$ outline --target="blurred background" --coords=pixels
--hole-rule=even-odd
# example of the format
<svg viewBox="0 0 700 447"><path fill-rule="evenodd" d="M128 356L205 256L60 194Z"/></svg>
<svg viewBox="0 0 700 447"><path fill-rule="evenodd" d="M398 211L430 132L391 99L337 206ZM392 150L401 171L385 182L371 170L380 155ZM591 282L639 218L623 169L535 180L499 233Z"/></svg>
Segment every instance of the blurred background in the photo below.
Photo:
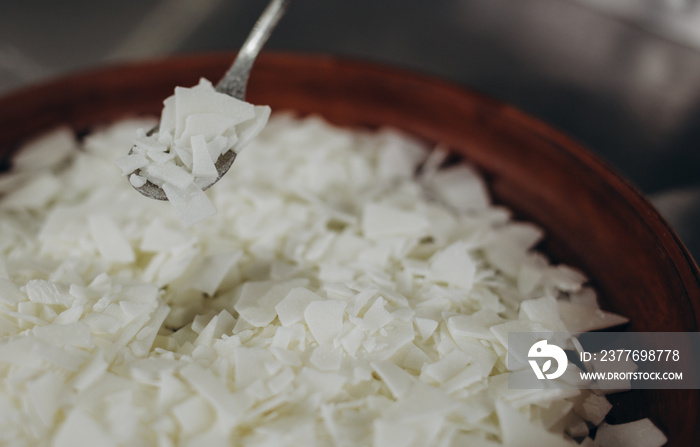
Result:
<svg viewBox="0 0 700 447"><path fill-rule="evenodd" d="M512 104L544 121L591 149L645 193L673 226L696 258L700 260L700 0L294 0L268 45L270 49L333 54L385 63L444 78ZM106 64L171 54L235 49L240 45L268 0L1 0L0 5L0 95L45 79Z"/></svg>

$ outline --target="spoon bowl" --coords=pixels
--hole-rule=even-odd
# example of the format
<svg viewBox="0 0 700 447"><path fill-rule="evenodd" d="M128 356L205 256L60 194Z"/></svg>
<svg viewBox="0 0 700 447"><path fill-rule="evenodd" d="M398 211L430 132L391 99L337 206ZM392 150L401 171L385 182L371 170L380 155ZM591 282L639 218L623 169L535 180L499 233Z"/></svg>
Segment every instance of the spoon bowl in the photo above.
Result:
<svg viewBox="0 0 700 447"><path fill-rule="evenodd" d="M282 16L285 12L290 0L271 0L261 15L243 44L233 63L224 76L215 87L217 92L227 94L237 99L244 101L250 72L258 55ZM228 150L220 155L214 164L217 172L217 176L215 181L202 188L204 190L208 189L220 180L225 173L229 170L237 155L233 150ZM141 186L132 186L143 195L150 198L164 201L168 200L165 192L160 186L148 181ZM158 132L158 125L148 132L148 136ZM136 170L130 174L139 174L140 170ZM133 146L129 154L134 153Z"/></svg>

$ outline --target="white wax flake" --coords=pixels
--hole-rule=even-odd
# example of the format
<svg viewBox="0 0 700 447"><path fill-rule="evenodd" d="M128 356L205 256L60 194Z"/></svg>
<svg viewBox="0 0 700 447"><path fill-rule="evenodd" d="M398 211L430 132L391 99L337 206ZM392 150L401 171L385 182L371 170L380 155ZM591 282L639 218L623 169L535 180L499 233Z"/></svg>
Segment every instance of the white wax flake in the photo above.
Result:
<svg viewBox="0 0 700 447"><path fill-rule="evenodd" d="M92 347L94 343L90 329L85 323L78 322L67 324L55 324L44 326L35 327L32 331L35 337L40 340L50 344L54 344L58 346L73 346L81 348L88 349Z"/></svg>
<svg viewBox="0 0 700 447"><path fill-rule="evenodd" d="M176 119L174 136L177 139L182 137L186 127L188 117L199 114L214 114L223 115L236 125L243 122L253 119L255 116L253 105L249 104L225 94L219 93L208 86L205 88L193 88L175 87L175 107ZM202 120L206 126L208 121ZM196 133L192 130L191 136Z"/></svg>
<svg viewBox="0 0 700 447"><path fill-rule="evenodd" d="M5 386L0 386L0 445L89 445L228 446L232 441L249 446L338 444L395 446L452 445L571 445L568 438L584 439L583 445L608 445L610 439L635 439L635 430L661 442L660 432L648 422L599 427L594 442L590 425L601 425L611 406L604 395L572 389L509 390L507 384L508 333L557 330L576 332L624 323L626 319L598 308L596 296L581 271L551 263L534 249L543 232L532 224L513 221L509 210L492 205L474 169L457 165L442 169L448 153L439 148L431 152L425 142L388 128L378 131L337 129L317 117L274 116L266 126L270 109L216 96L212 85L205 81L164 101L159 133L147 135L156 120L126 120L84 136L79 142L65 130L32 145L7 175L0 176L0 246L0 361ZM229 174L205 194L200 188L213 177L212 163L231 149L237 156ZM143 198L132 189L148 181L163 187L176 213L167 204ZM131 147L134 152L120 161L123 170L139 170L126 181L114 165L115 154L126 154ZM572 365L559 380L574 384L577 371ZM606 371L604 362L589 362L594 371ZM630 388L628 380L603 393Z"/></svg>
<svg viewBox="0 0 700 447"><path fill-rule="evenodd" d="M220 338L222 335L231 333L235 324L235 320L231 314L224 309L218 315L214 316L204 329L201 330L198 337L194 342L194 345L212 345L214 340Z"/></svg>
<svg viewBox="0 0 700 447"><path fill-rule="evenodd" d="M67 159L78 147L74 133L66 127L62 127L44 134L34 139L27 143L13 156L12 163L12 167L13 171L38 171L42 169L56 166Z"/></svg>
<svg viewBox="0 0 700 447"><path fill-rule="evenodd" d="M278 283L272 282L253 283L244 285L240 292L240 296L234 307L244 320L256 327L262 327L267 325L275 319L277 313L275 308L288 294L294 288L306 285L307 281L303 279L297 279L295 280L282 282Z"/></svg>
<svg viewBox="0 0 700 447"><path fill-rule="evenodd" d="M416 436L414 429L409 425L405 424L401 424L377 420L374 424L374 437L373 441L375 446L392 447L407 447L411 446Z"/></svg>
<svg viewBox="0 0 700 447"><path fill-rule="evenodd" d="M354 356L359 348L363 343L365 339L365 332L360 326L356 326L341 339L341 345L349 355Z"/></svg>
<svg viewBox="0 0 700 447"><path fill-rule="evenodd" d="M471 315L456 315L448 319L448 329L453 336L465 336L483 339L492 339L494 335L490 330L490 327L503 322L497 313L490 309L482 309Z"/></svg>
<svg viewBox="0 0 700 447"><path fill-rule="evenodd" d="M183 133L178 137L183 140L202 137L201 138L204 143L211 141L217 137L234 128L237 123L237 117L214 113L199 113L186 116L185 121L185 127Z"/></svg>
<svg viewBox="0 0 700 447"><path fill-rule="evenodd" d="M295 378L295 374L291 368L287 367L287 368L282 369L282 371L274 377L268 381L268 386L270 390L273 394L280 394L291 386Z"/></svg>
<svg viewBox="0 0 700 447"><path fill-rule="evenodd" d="M465 165L458 165L436 172L430 179L429 186L445 204L454 208L460 211L477 211L486 209L490 202L485 184L482 178L472 167Z"/></svg>
<svg viewBox="0 0 700 447"><path fill-rule="evenodd" d="M25 290L30 301L37 303L49 304L50 305L59 304L69 307L73 301L68 292L68 288L64 285L39 279L31 279L25 286Z"/></svg>
<svg viewBox="0 0 700 447"><path fill-rule="evenodd" d="M558 299L557 304L560 318L569 331L577 333L608 328L621 325L626 323L630 320L625 317L590 306L577 304Z"/></svg>
<svg viewBox="0 0 700 447"><path fill-rule="evenodd" d="M414 176L420 163L427 157L428 153L424 145L420 142L401 133L391 129L381 129L378 136L380 146L378 150L379 163L378 170L380 175L387 180L402 179L408 179Z"/></svg>
<svg viewBox="0 0 700 447"><path fill-rule="evenodd" d="M193 166L193 150L191 147L175 146L173 149L175 153L179 158L182 163L187 169L191 170Z"/></svg>
<svg viewBox="0 0 700 447"><path fill-rule="evenodd" d="M505 226L494 230L492 236L485 246L484 251L487 259L497 268L501 270L506 274L512 277L517 277L520 267L527 258L528 251L542 239L543 233L541 229L531 224L521 222L515 223L512 222Z"/></svg>
<svg viewBox="0 0 700 447"><path fill-rule="evenodd" d="M174 250L170 255L156 263L153 267L160 270L156 272L150 271L151 265L149 265L149 272L148 280L153 282L160 287L182 277L194 260L198 254L198 250L194 247L190 246L185 246L178 250ZM155 277L149 275L155 272ZM165 254L161 252L160 254Z"/></svg>
<svg viewBox="0 0 700 447"><path fill-rule="evenodd" d="M86 315L82 321L88 325L93 333L102 334L116 334L124 325L121 321L111 316L95 312Z"/></svg>
<svg viewBox="0 0 700 447"><path fill-rule="evenodd" d="M211 407L206 400L198 396L194 396L173 407L173 413L184 435L187 436L198 433L208 428L216 416Z"/></svg>
<svg viewBox="0 0 700 447"><path fill-rule="evenodd" d="M137 170L147 165L149 162L148 158L142 154L130 154L117 159L115 162L121 170L123 175L128 175L133 173Z"/></svg>
<svg viewBox="0 0 700 447"><path fill-rule="evenodd" d="M20 188L14 190L8 194L4 195L0 201L0 208L11 210L14 209L36 209L43 208L60 192L61 184L52 173L46 173L33 176L33 180L25 184Z"/></svg>
<svg viewBox="0 0 700 447"><path fill-rule="evenodd" d="M357 316L362 311L366 308L366 306L370 301L379 291L379 289L373 287L363 288L359 293L353 294L352 301L352 305L348 312L349 315Z"/></svg>
<svg viewBox="0 0 700 447"><path fill-rule="evenodd" d="M390 358L395 354L404 346L414 340L415 334L412 323L405 321L395 320L377 333L380 335L366 340L372 340L372 346L370 350L372 359L382 360Z"/></svg>
<svg viewBox="0 0 700 447"><path fill-rule="evenodd" d="M61 393L65 390L64 385L64 380L59 374L49 371L38 378L27 383L26 386L28 391L29 401L37 413L41 421L45 427L52 427L54 423L56 414L63 402L61 400Z"/></svg>
<svg viewBox="0 0 700 447"><path fill-rule="evenodd" d="M605 417L612 408L612 404L603 396L590 392L592 393L582 393L582 394L579 400L578 398L574 407L574 411L586 420L598 425L603 422Z"/></svg>
<svg viewBox="0 0 700 447"><path fill-rule="evenodd" d="M503 445L516 446L530 446L534 445L552 447L574 447L578 445L571 440L564 439L561 435L557 435L548 431L543 427L531 421L525 416L501 400L496 400L496 411L502 430Z"/></svg>
<svg viewBox="0 0 700 447"><path fill-rule="evenodd" d="M414 325L421 338L425 340L429 339L438 327L438 322L434 320L426 318L417 317L413 319Z"/></svg>
<svg viewBox="0 0 700 447"><path fill-rule="evenodd" d="M138 284L121 285L119 293L123 300L119 305L123 304L136 302L136 303L148 306L152 308L156 307L158 303L159 292L157 286L151 284L136 283Z"/></svg>
<svg viewBox="0 0 700 447"><path fill-rule="evenodd" d="M87 363L83 365L81 369L73 378L70 384L76 391L83 391L100 378L106 371L109 365L105 360L101 352L97 352Z"/></svg>
<svg viewBox="0 0 700 447"><path fill-rule="evenodd" d="M375 203L369 203L365 208L363 214L362 227L364 235L368 238L375 239L384 236L411 236L416 238L420 238L426 234L428 227L428 222L425 217L418 213L414 212L406 211L387 205Z"/></svg>
<svg viewBox="0 0 700 447"><path fill-rule="evenodd" d="M467 252L467 247L461 243L455 243L433 256L430 262L430 271L433 278L438 281L444 281L450 284L456 285L468 290L472 287L476 270L476 265Z"/></svg>
<svg viewBox="0 0 700 447"><path fill-rule="evenodd" d="M106 215L91 215L88 220L88 224L91 236L95 242L100 253L105 259L116 262L134 262L135 256L132 247L118 226L113 219Z"/></svg>
<svg viewBox="0 0 700 447"><path fill-rule="evenodd" d="M215 214L217 210L204 192L193 184L189 184L184 190L167 183L162 187L168 199L173 206L180 220L185 227L189 227Z"/></svg>
<svg viewBox="0 0 700 447"><path fill-rule="evenodd" d="M236 153L240 153L244 148L248 146L253 139L260 133L267 123L271 113L271 109L266 106L256 106L252 109L254 110L254 118L238 125L236 129L238 133L237 143L231 147Z"/></svg>
<svg viewBox="0 0 700 447"><path fill-rule="evenodd" d="M330 401L342 391L348 380L343 375L333 372L323 372L310 368L306 367L301 369L297 379L302 383L311 391L311 394L318 394L322 399Z"/></svg>
<svg viewBox="0 0 700 447"><path fill-rule="evenodd" d="M172 186L183 190L194 183L194 177L184 169L172 163L154 163L146 166L141 172Z"/></svg>
<svg viewBox="0 0 700 447"><path fill-rule="evenodd" d="M106 433L99 423L84 410L80 408L76 408L71 411L63 422L59 427L52 444L55 447L73 447L77 445L115 447L118 445L116 441Z"/></svg>
<svg viewBox="0 0 700 447"><path fill-rule="evenodd" d="M388 418L399 421L412 422L417 422L425 418L429 418L437 416L446 416L450 413L458 409L459 405L457 401L451 398L438 389L420 382L417 382L396 401L396 405L393 406L385 413Z"/></svg>
<svg viewBox="0 0 700 447"><path fill-rule="evenodd" d="M378 297L370 307L364 314L362 320L364 327L371 332L375 332L383 327L393 320L395 318L386 309L387 301L382 297Z"/></svg>
<svg viewBox="0 0 700 447"><path fill-rule="evenodd" d="M183 442L183 447L211 446L212 447L228 447L231 445L228 432L227 431L216 426L209 430L198 434L190 438Z"/></svg>
<svg viewBox="0 0 700 447"><path fill-rule="evenodd" d="M223 382L212 373L194 364L190 364L181 370L180 373L190 384L194 388L218 410L223 418L229 423L236 423L244 414L249 405L245 398L235 395L228 390Z"/></svg>
<svg viewBox="0 0 700 447"><path fill-rule="evenodd" d="M142 327L138 328L139 318L135 318L129 322L138 331L135 335L135 340L130 343L130 348L133 353L138 356L146 356L150 351L157 334L163 323L169 314L170 308L167 304L161 302L154 312L150 316L146 324Z"/></svg>
<svg viewBox="0 0 700 447"><path fill-rule="evenodd" d="M599 308L598 304L597 295L594 289L590 287L583 287L578 291L569 295L570 301L571 303L579 305L583 305L594 308Z"/></svg>
<svg viewBox="0 0 700 447"><path fill-rule="evenodd" d="M659 447L667 443L667 438L649 419L645 418L637 421L622 424L610 425L603 423L598 429L595 439L595 443L601 447Z"/></svg>
<svg viewBox="0 0 700 447"><path fill-rule="evenodd" d="M156 163L159 164L165 164L171 161L175 158L176 154L172 152L166 152L155 150L147 152L148 157Z"/></svg>
<svg viewBox="0 0 700 447"><path fill-rule="evenodd" d="M483 379L485 376L482 365L475 363L471 363L459 372L441 384L441 389L450 394L465 388Z"/></svg>
<svg viewBox="0 0 700 447"><path fill-rule="evenodd" d="M167 251L186 243L188 239L186 234L178 230L168 227L160 220L155 220L148 225L144 230L139 249L146 252L158 252Z"/></svg>
<svg viewBox="0 0 700 447"><path fill-rule="evenodd" d="M156 154L164 154L167 150L167 146L148 138L146 134L140 136L140 130L137 135L138 137L134 142L134 153L144 153L151 157Z"/></svg>
<svg viewBox="0 0 700 447"><path fill-rule="evenodd" d="M549 329L552 332L565 332L570 325L565 325L560 318L557 304L557 300L551 297L543 297L541 298L526 300L521 303L520 312L529 320L538 322Z"/></svg>
<svg viewBox="0 0 700 447"><path fill-rule="evenodd" d="M206 293L210 296L214 295L228 273L242 256L242 252L237 251L232 253L222 253L210 255L199 259L197 264L191 268L189 275L190 280L189 285L192 289L199 290Z"/></svg>
<svg viewBox="0 0 700 447"><path fill-rule="evenodd" d="M541 323L525 320L510 320L503 323L491 326L490 331L503 346L507 349L508 347L508 334L511 332L550 332Z"/></svg>
<svg viewBox="0 0 700 447"><path fill-rule="evenodd" d="M308 289L302 287L298 287L290 290L288 294L274 307L280 322L283 326L287 327L300 321L304 318L304 312L306 308L311 302L322 300L322 297Z"/></svg>
<svg viewBox="0 0 700 447"><path fill-rule="evenodd" d="M159 136L158 141L168 139L171 141L174 133L177 119L175 101L175 97L174 95L167 98L162 102L164 106L161 112L159 127Z"/></svg>
<svg viewBox="0 0 700 447"><path fill-rule="evenodd" d="M389 361L378 361L376 362L372 362L371 366L381 379L387 386L395 398L399 398L405 394L415 382L415 378L410 374L400 367Z"/></svg>
<svg viewBox="0 0 700 447"><path fill-rule="evenodd" d="M208 142L206 146L210 156L211 160L218 160L219 156L227 152L238 143L238 137L235 135L225 136L221 135Z"/></svg>
<svg viewBox="0 0 700 447"><path fill-rule="evenodd" d="M563 291L570 292L575 292L579 290L587 280L586 276L578 270L564 265L561 265L549 268L545 271L543 279L545 282L555 286Z"/></svg>
<svg viewBox="0 0 700 447"><path fill-rule="evenodd" d="M420 179L424 181L428 180L434 176L439 170L449 155L446 148L441 145L436 145L428 154L421 167Z"/></svg>
<svg viewBox="0 0 700 447"><path fill-rule="evenodd" d="M542 279L547 265L547 261L539 256L529 256L522 263L519 268L517 279L518 288L520 292L527 296L533 292Z"/></svg>
<svg viewBox="0 0 700 447"><path fill-rule="evenodd" d="M318 369L322 371L337 371L341 365L342 355L341 351L323 346L314 349L309 361Z"/></svg>
<svg viewBox="0 0 700 447"><path fill-rule="evenodd" d="M454 350L435 363L427 364L424 367L421 375L426 377L438 383L442 383L453 377L464 369L471 360L470 356L458 350Z"/></svg>
<svg viewBox="0 0 700 447"><path fill-rule="evenodd" d="M26 298L17 285L9 280L4 278L0 278L0 302L4 303L8 305L15 305L20 302L25 300Z"/></svg>
<svg viewBox="0 0 700 447"><path fill-rule="evenodd" d="M433 361L435 361L414 343L408 343L400 348L391 359L398 365L417 374L421 372L422 366Z"/></svg>
<svg viewBox="0 0 700 447"><path fill-rule="evenodd" d="M271 353L263 349L254 347L236 346L233 353L234 357L236 381L239 387L244 388L269 375L265 367L265 363L271 360Z"/></svg>
<svg viewBox="0 0 700 447"><path fill-rule="evenodd" d="M132 186L136 188L140 188L146 184L147 183L147 179L143 177L136 174L131 174L129 177L129 181Z"/></svg>
<svg viewBox="0 0 700 447"><path fill-rule="evenodd" d="M271 346L275 348L281 348L285 350L288 348L292 340L294 333L292 329L285 327L277 327L275 333L272 339Z"/></svg>
<svg viewBox="0 0 700 447"><path fill-rule="evenodd" d="M346 302L330 300L323 301L314 301L308 304L304 311L304 319L311 333L318 344L323 345L329 343L342 331Z"/></svg>
<svg viewBox="0 0 700 447"><path fill-rule="evenodd" d="M202 182L203 185L207 186L215 181L218 176L217 170L214 164L215 160L213 160L207 147L206 141L203 135L199 135L191 137L192 155L192 174L197 180Z"/></svg>

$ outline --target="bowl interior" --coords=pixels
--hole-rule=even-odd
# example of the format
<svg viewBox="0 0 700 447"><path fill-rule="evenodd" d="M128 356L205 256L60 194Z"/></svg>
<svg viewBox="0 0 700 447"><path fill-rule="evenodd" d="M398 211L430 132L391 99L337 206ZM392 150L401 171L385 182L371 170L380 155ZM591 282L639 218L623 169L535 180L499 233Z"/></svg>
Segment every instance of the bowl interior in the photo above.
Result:
<svg viewBox="0 0 700 447"><path fill-rule="evenodd" d="M273 110L292 110L302 114L319 114L334 124L365 127L394 126L428 140L445 145L459 157L467 158L485 173L494 201L512 209L517 217L537 223L546 230L547 239L541 247L552 260L581 268L599 292L602 307L631 318L627 331L697 331L700 318L700 272L688 252L648 200L586 150L550 128L508 106L442 81L375 65L326 57L266 53L257 61L248 90L249 101L272 106ZM12 151L24 140L63 123L82 133L98 125L131 115L158 115L163 101L176 85L194 85L201 76L216 82L233 59L233 54L211 54L122 65L60 79L47 84L31 87L0 99L0 159L6 164ZM611 397L614 407L608 420L615 423L649 417L667 433L672 445L691 445L697 435L700 392L683 390L640 390Z"/></svg>

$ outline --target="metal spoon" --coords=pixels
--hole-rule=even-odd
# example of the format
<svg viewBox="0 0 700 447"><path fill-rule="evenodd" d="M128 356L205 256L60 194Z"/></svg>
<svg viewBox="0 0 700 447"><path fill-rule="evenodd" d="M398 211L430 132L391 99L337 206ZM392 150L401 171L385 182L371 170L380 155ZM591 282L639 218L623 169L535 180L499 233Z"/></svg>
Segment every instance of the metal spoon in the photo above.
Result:
<svg viewBox="0 0 700 447"><path fill-rule="evenodd" d="M245 41L232 65L216 86L216 91L230 95L240 100L244 100L248 80L254 61L285 11L290 0L272 0L259 18ZM229 169L237 155L233 150L229 150L218 158L215 164L218 175L216 180L204 189L207 189L220 180ZM162 188L148 181L142 187L133 187L146 197L158 200L167 200L166 194ZM147 133L152 134L158 130L158 125ZM141 171L137 170L136 175Z"/></svg>

